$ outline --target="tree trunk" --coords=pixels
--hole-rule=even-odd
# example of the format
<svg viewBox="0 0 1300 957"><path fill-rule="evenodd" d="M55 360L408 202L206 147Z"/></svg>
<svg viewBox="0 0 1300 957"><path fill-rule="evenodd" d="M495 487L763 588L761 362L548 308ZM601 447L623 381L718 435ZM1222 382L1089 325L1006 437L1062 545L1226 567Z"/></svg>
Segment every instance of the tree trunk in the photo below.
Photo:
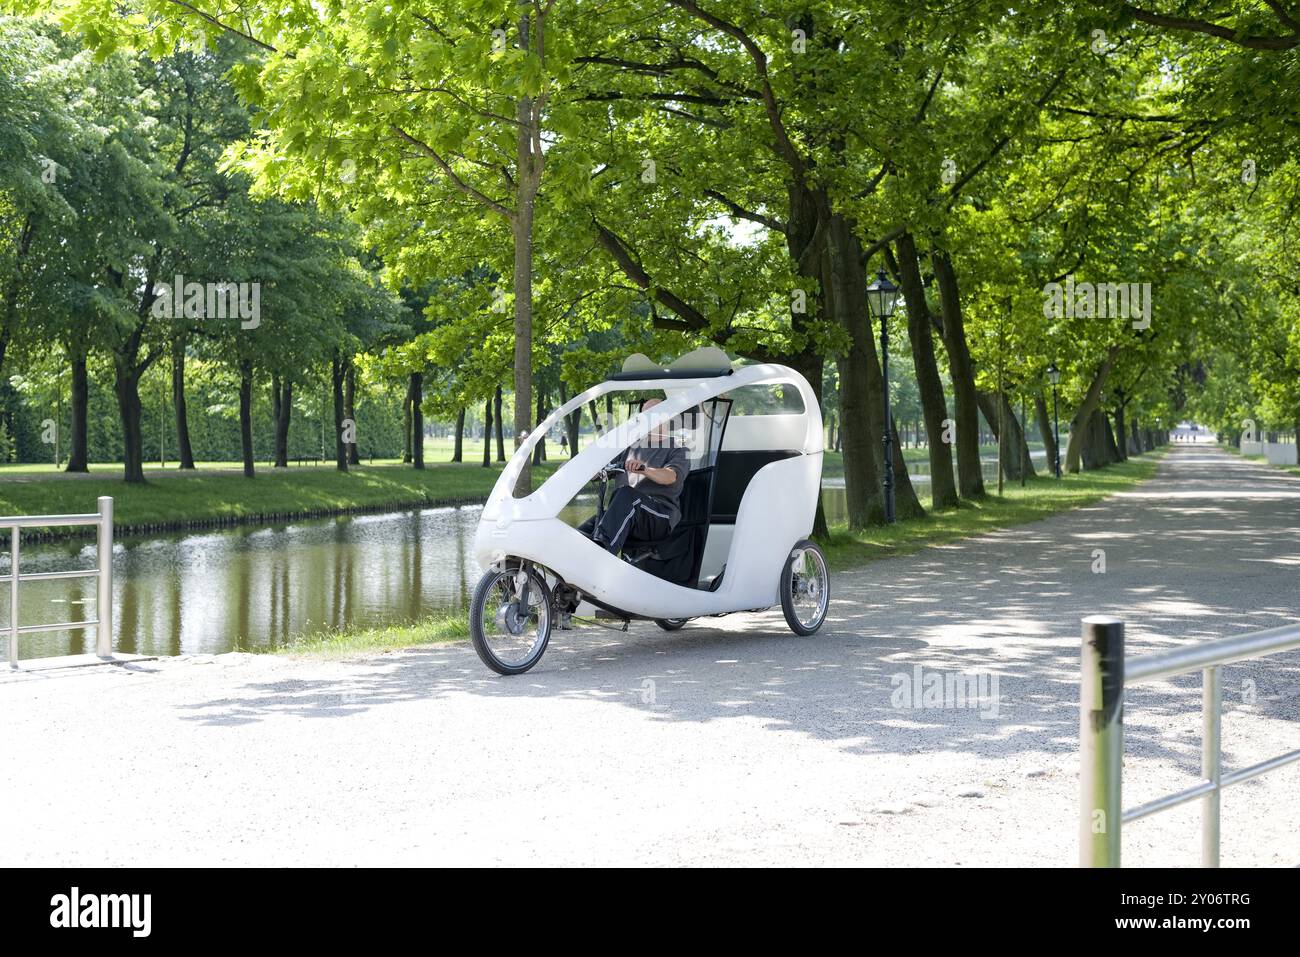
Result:
<svg viewBox="0 0 1300 957"><path fill-rule="evenodd" d="M1135 418L1131 420L1129 428L1129 454L1134 455L1141 454L1144 450L1142 443L1138 420Z"/></svg>
<svg viewBox="0 0 1300 957"><path fill-rule="evenodd" d="M1085 470L1099 469L1115 461L1114 442L1106 415L1099 407L1095 407L1085 426L1080 430L1084 435L1080 456Z"/></svg>
<svg viewBox="0 0 1300 957"><path fill-rule="evenodd" d="M959 491L963 498L978 498L985 495L979 441L979 411L974 379L973 365L967 343L957 281L948 252L935 249L931 257L940 294L943 339L948 356L950 378L953 384L955 412L955 437Z"/></svg>
<svg viewBox="0 0 1300 957"><path fill-rule="evenodd" d="M1120 350L1120 346L1113 346L1098 367L1083 401L1071 420L1070 435L1066 453L1065 468L1072 473L1079 472L1081 453L1089 431L1086 427L1092 418L1092 414L1098 407L1102 390Z"/></svg>
<svg viewBox="0 0 1300 957"><path fill-rule="evenodd" d="M410 382L410 389L412 412L412 436L413 468L422 471L425 467L425 430L423 410L423 375L422 371L411 373Z"/></svg>
<svg viewBox="0 0 1300 957"><path fill-rule="evenodd" d="M906 305L908 331L926 431L928 456L931 476L931 499L933 508L956 507L958 500L950 445L943 441L944 421L947 417L947 407L931 337L932 322L926 301L914 239L910 233L904 233L896 242L898 259L897 271Z"/></svg>
<svg viewBox="0 0 1300 957"><path fill-rule="evenodd" d="M871 330L865 301L854 303L851 298L866 285L855 281L855 275L861 271L857 263L844 264L842 247L824 239L820 263L821 296L827 317L842 324L849 336L848 353L835 357L839 375L843 465L848 523L851 531L884 523L885 516L878 459L883 453L883 447L877 447L884 432L872 429L871 405L881 403L879 389L873 389L867 370L875 361Z"/></svg>
<svg viewBox="0 0 1300 957"><path fill-rule="evenodd" d="M846 265L844 244L832 242L828 236L830 201L817 195L799 176L788 182L789 214L785 236L790 259L800 275L809 279L813 289L808 297L818 304L813 316L791 310L792 329L798 333L811 321L826 319L841 325L849 335L849 353L834 357L839 374L839 439L842 443L847 519L852 530L883 522L884 513L877 459L883 453L878 443L884 432L876 431L873 441L869 404L872 400L867 372L866 350L871 348L871 327L862 301L855 310L851 298L859 289L865 289L865 282L855 283L852 279L862 273L860 259ZM819 495L814 536L826 535L824 509ZM820 382L821 364L818 360L815 371ZM809 371L813 371L811 358L805 358Z"/></svg>
<svg viewBox="0 0 1300 957"><path fill-rule="evenodd" d="M501 386L499 385L495 389L494 402L495 432L498 462L506 462L504 447L502 412L503 399Z"/></svg>
<svg viewBox="0 0 1300 957"><path fill-rule="evenodd" d="M274 468L288 468L288 442L292 411L292 399L293 387L292 380L286 378L281 380L277 377L272 384L274 396L275 427L274 438Z"/></svg>
<svg viewBox="0 0 1300 957"><path fill-rule="evenodd" d="M348 472L348 449L343 435L345 414L344 385L347 362L337 350L332 358L331 379L333 401L336 462L337 471Z"/></svg>
<svg viewBox="0 0 1300 957"><path fill-rule="evenodd" d="M356 374L355 364L349 359L347 366L345 379L344 410L345 419L351 422L355 438L356 421L355 408ZM348 443L348 461L350 465L361 465L358 446L355 441Z"/></svg>
<svg viewBox="0 0 1300 957"><path fill-rule="evenodd" d="M412 412L412 404L409 377L408 378L408 387L404 396L402 405L403 415L403 445L402 464L408 464L412 463L412 429L413 425ZM454 462L460 459L453 459Z"/></svg>
<svg viewBox="0 0 1300 957"><path fill-rule="evenodd" d="M1096 426L1095 417L1090 415L1086 422L1077 428L1081 435L1079 446L1079 459L1082 470L1091 471L1100 468L1102 464L1100 446Z"/></svg>
<svg viewBox="0 0 1300 957"><path fill-rule="evenodd" d="M514 308L514 448L518 448L529 431L532 393L532 252L535 203L540 183L544 158L541 152L539 131L534 129L532 97L520 96L516 104L517 131L516 204L511 224L514 244L513 273ZM530 49L532 18L526 11L519 19L519 47L526 52ZM524 462L514 491L521 496L532 492L531 464Z"/></svg>
<svg viewBox="0 0 1300 957"><path fill-rule="evenodd" d="M8 271L10 280L4 292L3 302L0 306L0 370L3 366L8 348L15 329L18 310L18 300L21 288L24 260L29 252L36 232L37 219L35 213L28 213L16 237L17 241L14 247L14 259Z"/></svg>
<svg viewBox="0 0 1300 957"><path fill-rule="evenodd" d="M1117 460L1121 462L1126 461L1128 456L1127 441L1127 433L1125 425L1125 409L1123 403L1118 403L1114 411L1114 429L1113 440L1115 444Z"/></svg>
<svg viewBox="0 0 1300 957"><path fill-rule="evenodd" d="M1022 475L1027 478L1036 477L1024 430L1010 402L1005 393L977 392L977 399L981 410L998 443L1006 477L1011 480L1020 480ZM1001 417L1006 425L1006 436L999 435L999 399L1001 407Z"/></svg>
<svg viewBox="0 0 1300 957"><path fill-rule="evenodd" d="M239 393L239 417L244 476L253 479L255 472L252 426L252 405L253 365L251 360L245 359L239 361L240 380Z"/></svg>
<svg viewBox="0 0 1300 957"><path fill-rule="evenodd" d="M195 466L188 423L185 389L185 368L186 358L185 337L178 335L172 339L172 398L175 416L179 463L179 468L183 470L194 470Z"/></svg>
<svg viewBox="0 0 1300 957"><path fill-rule="evenodd" d="M123 434L123 455L124 481L130 484L144 483L142 441L141 406L138 387L140 371L118 364L114 384Z"/></svg>
<svg viewBox="0 0 1300 957"><path fill-rule="evenodd" d="M69 458L66 468L66 472L84 473L88 472L88 437L87 430L88 408L88 381L85 355L71 357L71 429Z"/></svg>
<svg viewBox="0 0 1300 957"><path fill-rule="evenodd" d="M537 393L536 408L537 426L539 427L549 412L546 402L545 389L539 389ZM533 465L540 465L546 461L546 441L544 435L533 449Z"/></svg>
<svg viewBox="0 0 1300 957"><path fill-rule="evenodd" d="M845 296L835 298L838 304L861 316L860 327L866 330L865 372L868 394L874 397L868 403L868 422L873 443L878 474L884 471L884 449L883 438L887 429L891 436L890 449L894 482L895 515L897 519L919 517L925 514L912 484L892 411L887 422L884 406L882 368L876 350L866 296L867 278L862 266L863 251L852 221L838 215L831 215L827 238L832 250L832 264L837 265L845 281Z"/></svg>
<svg viewBox="0 0 1300 957"><path fill-rule="evenodd" d="M491 466L492 429L493 423L493 403L491 398L486 400L484 410L484 446L482 466L486 468Z"/></svg>
<svg viewBox="0 0 1300 957"><path fill-rule="evenodd" d="M567 433L569 449L569 458L575 457L578 452L578 444L580 435L581 413L580 407L565 417L565 424ZM561 382L560 389L560 401L562 406L572 398L568 395L566 387Z"/></svg>
<svg viewBox="0 0 1300 957"><path fill-rule="evenodd" d="M1043 442L1046 454L1046 465L1050 475L1055 475L1054 464L1056 462L1057 446L1052 419L1049 412L1045 393L1040 389L1036 394L1034 398L1035 411L1039 432Z"/></svg>
<svg viewBox="0 0 1300 957"><path fill-rule="evenodd" d="M452 462L459 463L463 461L463 442L466 411L463 406L459 408L457 416Z"/></svg>
<svg viewBox="0 0 1300 957"><path fill-rule="evenodd" d="M1112 430L1110 418L1103 410L1101 414L1100 422L1107 465L1122 461L1115 435Z"/></svg>

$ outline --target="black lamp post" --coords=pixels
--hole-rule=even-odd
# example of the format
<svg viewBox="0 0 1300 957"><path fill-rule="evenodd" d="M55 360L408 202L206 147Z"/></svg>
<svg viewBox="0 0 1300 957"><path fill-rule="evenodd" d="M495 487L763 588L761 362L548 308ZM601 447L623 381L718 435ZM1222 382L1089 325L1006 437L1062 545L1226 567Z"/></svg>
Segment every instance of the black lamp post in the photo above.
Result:
<svg viewBox="0 0 1300 957"><path fill-rule="evenodd" d="M878 270L878 276L867 288L868 305L872 313L880 319L881 327L880 339L881 351L882 395L884 414L884 506L886 523L895 522L894 491L892 455L892 419L890 405L888 365L888 319L893 315L899 292L898 288L891 283L883 270Z"/></svg>
<svg viewBox="0 0 1300 957"><path fill-rule="evenodd" d="M1057 411L1057 388L1060 378L1060 371L1054 363L1050 363L1046 371L1053 388L1053 418L1054 440L1054 461L1053 466L1055 475L1059 480L1061 476L1059 440L1059 421Z"/></svg>

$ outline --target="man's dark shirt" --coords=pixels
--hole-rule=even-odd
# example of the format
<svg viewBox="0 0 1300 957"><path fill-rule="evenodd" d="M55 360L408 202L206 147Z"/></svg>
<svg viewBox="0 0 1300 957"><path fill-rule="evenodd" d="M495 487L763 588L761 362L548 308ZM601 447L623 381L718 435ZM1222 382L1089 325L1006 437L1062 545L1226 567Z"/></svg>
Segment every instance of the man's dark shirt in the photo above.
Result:
<svg viewBox="0 0 1300 957"><path fill-rule="evenodd" d="M620 460L620 465L629 456L634 456L652 468L671 468L676 474L676 480L670 485L659 484L643 474L635 486L630 486L627 473L616 473L616 485L629 487L634 494L652 498L665 505L670 513L670 522L674 527L680 518L679 500L689 468L689 455L685 446L673 444L650 446L635 446L627 449Z"/></svg>

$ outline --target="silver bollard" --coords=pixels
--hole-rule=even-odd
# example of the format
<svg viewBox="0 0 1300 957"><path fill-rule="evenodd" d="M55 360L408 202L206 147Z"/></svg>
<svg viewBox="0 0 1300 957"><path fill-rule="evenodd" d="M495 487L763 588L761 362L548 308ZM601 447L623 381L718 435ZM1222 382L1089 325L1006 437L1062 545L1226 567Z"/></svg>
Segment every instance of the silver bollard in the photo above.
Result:
<svg viewBox="0 0 1300 957"><path fill-rule="evenodd" d="M20 528L16 524L10 528L11 539L10 562L10 610L9 663L12 668L18 668L19 610L19 588Z"/></svg>
<svg viewBox="0 0 1300 957"><path fill-rule="evenodd" d="M1084 867L1119 867L1122 817L1121 782L1123 747L1124 660L1124 626L1121 620L1108 616L1090 616L1082 620L1080 695L1080 865Z"/></svg>
<svg viewBox="0 0 1300 957"><path fill-rule="evenodd" d="M98 562L97 619L97 656L109 658L112 654L113 596L112 558L113 554L113 498L108 496L98 497L99 515L97 542Z"/></svg>
<svg viewBox="0 0 1300 957"><path fill-rule="evenodd" d="M1221 714L1222 700L1219 665L1203 668L1203 697L1202 776L1214 784L1214 789L1202 797L1202 867L1215 868L1220 867L1220 790L1222 766L1221 761Z"/></svg>

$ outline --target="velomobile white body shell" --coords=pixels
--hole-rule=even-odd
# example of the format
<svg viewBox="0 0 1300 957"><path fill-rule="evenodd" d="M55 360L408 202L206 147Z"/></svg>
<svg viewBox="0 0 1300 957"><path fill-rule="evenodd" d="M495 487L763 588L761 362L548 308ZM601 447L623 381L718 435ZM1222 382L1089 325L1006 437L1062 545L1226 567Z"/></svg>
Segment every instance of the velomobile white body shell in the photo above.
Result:
<svg viewBox="0 0 1300 957"><path fill-rule="evenodd" d="M483 510L474 543L474 556L483 569L506 556L526 559L549 569L585 594L612 608L648 618L686 618L770 607L779 603L779 577L794 544L811 534L820 485L823 452L822 425L818 402L807 380L794 370L774 363L742 367L729 375L692 378L604 381L560 406L523 442L501 474ZM557 516L612 457L649 434L661 421L673 418L703 402L747 385L795 385L804 401L802 414L733 417L723 437L722 451L741 449L783 449L798 453L761 467L746 487L733 526L711 526L705 553L727 569L716 592L678 585L649 574L601 548ZM520 472L539 440L566 415L611 391L664 390L667 400L609 430L554 473L543 485L522 499L512 495Z"/></svg>

